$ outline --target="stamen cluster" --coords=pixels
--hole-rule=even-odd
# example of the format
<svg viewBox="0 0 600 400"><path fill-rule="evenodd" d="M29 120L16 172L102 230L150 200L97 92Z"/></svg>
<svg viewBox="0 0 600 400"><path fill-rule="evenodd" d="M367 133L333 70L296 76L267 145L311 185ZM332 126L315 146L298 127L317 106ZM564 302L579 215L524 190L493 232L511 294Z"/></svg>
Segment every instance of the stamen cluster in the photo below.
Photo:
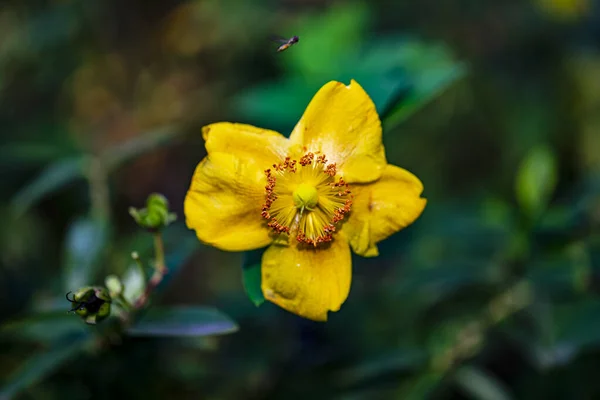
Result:
<svg viewBox="0 0 600 400"><path fill-rule="evenodd" d="M350 212L352 204L352 195L348 184L340 177L336 180L337 168L335 163L329 163L325 154L307 152L297 160L286 157L281 163L273 164L272 168L265 170L267 182L265 189L265 201L263 205L261 215L269 221L268 226L278 234L286 234L296 237L297 241L315 246L333 240L333 234L336 230L336 225L344 219L346 214ZM292 193L299 184L309 184L314 186L318 195L317 205L313 209L297 208L292 200Z"/></svg>

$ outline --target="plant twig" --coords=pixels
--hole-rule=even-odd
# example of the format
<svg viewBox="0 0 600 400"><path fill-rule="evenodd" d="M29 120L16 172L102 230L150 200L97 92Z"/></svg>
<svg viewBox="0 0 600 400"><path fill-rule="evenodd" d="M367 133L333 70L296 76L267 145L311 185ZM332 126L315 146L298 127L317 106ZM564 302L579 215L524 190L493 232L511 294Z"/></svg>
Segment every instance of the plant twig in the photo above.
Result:
<svg viewBox="0 0 600 400"><path fill-rule="evenodd" d="M135 251L131 253L131 258L133 259L144 282L146 282L148 278L147 277L146 271L144 266L140 259L138 252Z"/></svg>
<svg viewBox="0 0 600 400"><path fill-rule="evenodd" d="M155 259L154 268L154 272L147 284L144 293L137 300L134 304L134 309L137 310L144 307L148 302L152 293L161 282L168 271L165 263L164 250L164 245L161 233L158 231L153 233L154 237Z"/></svg>

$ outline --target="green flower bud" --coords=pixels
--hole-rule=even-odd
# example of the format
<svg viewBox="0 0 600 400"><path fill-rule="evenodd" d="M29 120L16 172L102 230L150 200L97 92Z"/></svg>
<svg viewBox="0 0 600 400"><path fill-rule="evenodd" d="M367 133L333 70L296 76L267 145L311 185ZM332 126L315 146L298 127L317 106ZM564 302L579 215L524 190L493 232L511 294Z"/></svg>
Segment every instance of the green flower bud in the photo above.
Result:
<svg viewBox="0 0 600 400"><path fill-rule="evenodd" d="M105 280L105 284L109 292L111 298L115 298L119 296L120 296L123 291L123 285L120 279L115 275L108 275Z"/></svg>
<svg viewBox="0 0 600 400"><path fill-rule="evenodd" d="M166 226L177 219L175 213L169 213L169 207L168 200L163 195L154 193L149 196L146 203L146 208L142 209L138 209L131 207L128 212L141 227L151 230L156 230Z"/></svg>
<svg viewBox="0 0 600 400"><path fill-rule="evenodd" d="M147 201L147 205L148 209L159 208L164 209L168 209L168 201L165 196L162 195L157 193L152 193L154 194L149 195Z"/></svg>
<svg viewBox="0 0 600 400"><path fill-rule="evenodd" d="M73 308L70 311L74 312L80 316L87 324L96 324L110 315L111 305L111 298L106 288L89 286L80 289L75 292L70 299L68 295L72 292L67 293L66 298L73 304Z"/></svg>

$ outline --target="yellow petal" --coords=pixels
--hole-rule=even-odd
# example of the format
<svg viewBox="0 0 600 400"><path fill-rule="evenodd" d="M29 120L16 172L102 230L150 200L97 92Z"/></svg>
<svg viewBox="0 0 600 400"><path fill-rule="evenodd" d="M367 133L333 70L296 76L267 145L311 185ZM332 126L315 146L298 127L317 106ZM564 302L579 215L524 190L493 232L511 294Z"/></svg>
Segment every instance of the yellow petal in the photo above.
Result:
<svg viewBox="0 0 600 400"><path fill-rule="evenodd" d="M308 246L282 246L274 244L265 251L262 260L262 290L266 299L291 312L306 318L318 321L326 321L328 311L337 311L348 296L351 280L351 255L349 246L345 240L334 240L324 247L313 248Z"/></svg>
<svg viewBox="0 0 600 400"><path fill-rule="evenodd" d="M203 128L203 136L206 142L206 150L209 155L216 152L232 154L243 160L253 160L256 164L263 165L265 169L276 163L280 162L286 157L288 149L288 141L284 136L277 132L248 125L235 123L223 122L208 125Z"/></svg>
<svg viewBox="0 0 600 400"><path fill-rule="evenodd" d="M326 155L328 160L337 164L339 172L348 183L358 182L365 183L374 181L380 177L386 165L385 153L382 143L381 123L374 104L365 91L356 81L352 80L348 87L342 83L333 81L328 83L321 88L313 98L290 136L290 141L296 146L300 145L305 146L312 152L320 151Z"/></svg>
<svg viewBox="0 0 600 400"><path fill-rule="evenodd" d="M264 189L266 181L262 165L257 165L256 161L242 159L232 154L219 152L210 154L198 165L193 176L191 186L186 196L184 204L184 211L188 228L195 230L199 239L203 242L227 251L241 251L259 248L268 245L272 240L265 221L261 216L261 209L264 202Z"/></svg>
<svg viewBox="0 0 600 400"><path fill-rule="evenodd" d="M282 161L287 154L288 140L277 132L242 124L222 122L209 125L202 129L208 155L197 167L184 204L187 226L195 230L199 239L204 242L224 250L239 251L258 248L268 245L272 239L264 221L260 214L265 198L264 188L266 184L264 170L273 164Z"/></svg>
<svg viewBox="0 0 600 400"><path fill-rule="evenodd" d="M380 179L374 183L363 185L355 185L351 187L354 198L351 214L342 229L343 233L347 238L355 253L367 257L378 256L378 250L376 244L415 221L421 214L426 204L426 199L420 198L423 188L421 181L411 173L396 166L388 165Z"/></svg>

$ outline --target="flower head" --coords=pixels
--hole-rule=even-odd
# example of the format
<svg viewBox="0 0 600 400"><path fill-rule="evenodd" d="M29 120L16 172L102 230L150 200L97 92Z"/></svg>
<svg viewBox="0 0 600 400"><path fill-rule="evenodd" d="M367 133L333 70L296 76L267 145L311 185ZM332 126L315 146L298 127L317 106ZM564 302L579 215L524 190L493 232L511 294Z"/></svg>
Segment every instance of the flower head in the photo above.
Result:
<svg viewBox="0 0 600 400"><path fill-rule="evenodd" d="M111 307L111 298L108 292L105 288L88 286L77 290L70 299L69 296L70 292L66 294L67 300L72 303L73 306L70 311L75 313L85 320L86 323L93 325L101 321L110 315Z"/></svg>
<svg viewBox="0 0 600 400"><path fill-rule="evenodd" d="M420 197L423 187L419 179L406 170L387 164L381 136L381 124L373 103L357 82L353 81L347 86L338 82L331 82L322 87L312 100L288 139L276 132L242 124L216 123L202 129L208 155L198 165L185 201L186 224L195 230L200 241L228 251L244 251L269 246L262 258L262 288L265 298L289 311L314 320L326 320L328 311L337 311L350 293L351 265L350 248L360 255L369 257L378 255L377 243L410 224L422 213L427 201Z"/></svg>

